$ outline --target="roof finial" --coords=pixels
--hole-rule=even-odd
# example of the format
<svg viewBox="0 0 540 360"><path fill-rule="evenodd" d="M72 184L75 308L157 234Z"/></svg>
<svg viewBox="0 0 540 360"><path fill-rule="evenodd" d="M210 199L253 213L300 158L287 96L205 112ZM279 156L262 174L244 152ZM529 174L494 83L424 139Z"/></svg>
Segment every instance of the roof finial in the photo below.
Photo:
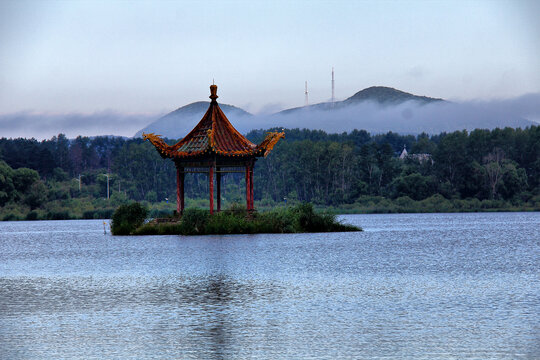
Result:
<svg viewBox="0 0 540 360"><path fill-rule="evenodd" d="M210 90L211 94L209 98L212 99L212 102L216 102L217 97L218 99L217 92L217 86L214 84L213 83L210 87Z"/></svg>

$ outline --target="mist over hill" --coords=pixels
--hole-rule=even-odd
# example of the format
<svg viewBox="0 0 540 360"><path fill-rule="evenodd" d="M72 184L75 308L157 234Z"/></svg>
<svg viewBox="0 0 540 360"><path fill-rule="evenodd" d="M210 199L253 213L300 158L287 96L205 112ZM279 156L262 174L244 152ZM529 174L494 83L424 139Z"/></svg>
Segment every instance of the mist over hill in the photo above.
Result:
<svg viewBox="0 0 540 360"><path fill-rule="evenodd" d="M445 101L442 99L415 95L389 87L377 86L373 86L360 91L342 102L343 104L359 103L365 101L373 101L387 105L395 105L410 101L414 101L420 104L424 104L441 101Z"/></svg>
<svg viewBox="0 0 540 360"><path fill-rule="evenodd" d="M178 139L182 138L192 130L201 119L208 109L210 102L206 101L199 101L179 108L167 114L146 126L135 134L135 137L141 137L143 132L147 133L152 132L166 137L172 139ZM234 121L234 125L238 128L249 128L249 120L254 116L243 109L234 106L220 103L220 107L224 113Z"/></svg>
<svg viewBox="0 0 540 360"><path fill-rule="evenodd" d="M85 136L103 136L107 135L116 136L127 136L131 137L135 131L156 119L156 113L126 113L110 110L105 110L92 113L54 113L27 111L23 111L14 113L0 114L0 138L35 138L39 140L48 139L61 133L71 138L75 138L80 135Z"/></svg>
<svg viewBox="0 0 540 360"><path fill-rule="evenodd" d="M319 129L328 132L349 132L355 129L362 129L372 133L384 133L390 131L406 134L418 134L424 132L431 134L460 130L489 129L509 127L515 128L535 125L527 117L538 118L540 114L540 95L525 99L521 98L505 101L489 101L460 103L444 101L425 103L420 103L416 101L406 101L398 104L386 105L373 101L365 101L345 106L338 106L328 110L329 104L325 104L325 108L308 107L299 109L293 112L283 112L266 117L261 128L265 128L269 123L277 127Z"/></svg>
<svg viewBox="0 0 540 360"><path fill-rule="evenodd" d="M406 134L418 134L424 132L431 134L460 130L489 129L509 127L518 128L537 124L529 119L540 119L540 94L532 94L505 100L455 102L424 96L419 96L388 87L375 86L362 90L342 101L320 103L307 106L288 109L270 115L253 115L233 105L220 104L221 108L232 123L240 132L246 133L254 129L263 129L279 127L290 128L304 128L316 130L323 130L330 133L349 132L355 129L362 129L372 133L384 133L390 131ZM182 138L198 123L208 108L208 102L197 102L182 107L164 116L137 132L136 137L145 132L153 132L169 138Z"/></svg>

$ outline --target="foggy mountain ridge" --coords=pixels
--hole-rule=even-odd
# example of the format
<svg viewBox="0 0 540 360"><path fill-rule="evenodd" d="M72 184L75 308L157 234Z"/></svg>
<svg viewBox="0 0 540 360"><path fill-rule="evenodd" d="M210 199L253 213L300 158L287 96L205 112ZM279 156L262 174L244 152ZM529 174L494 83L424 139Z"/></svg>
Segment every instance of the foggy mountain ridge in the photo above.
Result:
<svg viewBox="0 0 540 360"><path fill-rule="evenodd" d="M143 132L146 133L152 132L171 139L177 138L178 139L182 138L190 132L202 118L208 109L210 101L199 101L181 107L161 117L137 132L133 137L141 137ZM235 122L250 119L254 116L252 114L236 106L220 103L219 105L223 112Z"/></svg>
<svg viewBox="0 0 540 360"><path fill-rule="evenodd" d="M255 129L286 128L303 128L315 130L323 130L328 133L349 132L355 129L367 131L374 134L385 133L389 131L405 134L418 134L423 132L434 134L459 130L489 129L509 127L520 128L540 124L540 93L531 93L512 98L493 100L450 101L425 97L419 97L390 88L372 87L361 91L342 101L336 101L334 106L328 102L297 108L293 108L266 115L253 115L238 107L220 103L221 108L236 129L245 134ZM143 132L154 132L170 139L181 139L201 120L210 102L200 101L179 108L170 113L136 113L108 110L91 113L53 113L28 111L0 114L0 138L14 138L21 137L43 139L48 139L61 133L73 139L80 135L85 136L130 136L134 134L138 138Z"/></svg>
<svg viewBox="0 0 540 360"><path fill-rule="evenodd" d="M298 117L302 118L306 111L329 111L339 115L344 115L342 110L366 102L374 102L384 106L395 106L408 101L415 101L421 104L445 100L415 95L392 88L380 86L374 86L360 91L342 101L336 101L334 104L327 102L292 108L266 115L253 115L241 108L226 104L219 104L228 118L239 131L246 133L256 128L281 126L290 128L295 127L302 127L311 128L307 126L294 126ZM140 137L143 132L151 132L165 136L172 139L179 139L184 137L200 120L208 108L209 101L199 101L181 107L163 116L136 133L134 137ZM335 130L321 124L323 130L331 132ZM281 116L285 118L286 122L280 121ZM292 114L296 119L289 118Z"/></svg>
<svg viewBox="0 0 540 360"><path fill-rule="evenodd" d="M382 106L387 106L398 105L404 102L411 101L415 101L419 104L425 104L437 101L446 101L441 99L415 95L389 87L379 86L372 86L356 93L350 97L342 101L335 101L334 104L327 102L313 104L306 106L290 108L274 114L272 115L284 115L299 111L303 111L307 109L314 110L329 110L329 111L349 106L358 104L362 102L371 101L379 104Z"/></svg>
<svg viewBox="0 0 540 360"><path fill-rule="evenodd" d="M373 86L360 91L342 102L347 103L356 103L364 101L375 101L379 103L387 105L394 104L399 104L408 101L415 101L421 104L425 104L440 101L446 101L439 98L433 98L424 96L420 96L412 94L389 87L377 86Z"/></svg>
<svg viewBox="0 0 540 360"><path fill-rule="evenodd" d="M237 107L220 103L220 107L236 129L244 134L254 129L285 128L304 128L316 130L323 130L330 133L349 132L355 129L362 129L372 133L384 133L390 131L407 134L418 134L424 132L431 134L460 130L489 129L509 127L520 128L538 124L527 118L540 119L540 94L530 94L506 100L452 102L442 99L419 96L388 87L374 86L360 91L342 101L320 103L302 107L292 108L266 115L253 115ZM181 107L160 118L139 131L135 136L139 136L144 132L153 132L171 139L182 139L200 120L208 108L209 102L201 101Z"/></svg>
<svg viewBox="0 0 540 360"><path fill-rule="evenodd" d="M198 114L201 110L205 112L207 111L210 103L209 101L199 101L181 107L162 117L173 116L177 116L181 114ZM221 104L220 102L219 106L228 111L238 112L244 116L253 116L250 113L238 107L232 105L226 104Z"/></svg>

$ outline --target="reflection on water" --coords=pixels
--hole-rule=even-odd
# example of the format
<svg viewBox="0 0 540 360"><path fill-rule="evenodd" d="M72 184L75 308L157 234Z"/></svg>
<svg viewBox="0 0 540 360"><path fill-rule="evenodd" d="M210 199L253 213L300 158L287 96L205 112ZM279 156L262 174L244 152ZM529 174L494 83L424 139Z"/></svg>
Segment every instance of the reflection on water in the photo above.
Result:
<svg viewBox="0 0 540 360"><path fill-rule="evenodd" d="M83 358L109 356L108 347L122 344L122 348L114 349L118 356L138 358L145 355L151 357L157 351L165 351L171 354L190 354L200 358L213 359L227 358L240 350L237 338L253 336L251 330L261 325L250 315L261 301L265 303L281 296L282 290L273 284L239 283L224 275L200 278L90 278L86 277L68 278L19 278L1 279L0 284L2 291L0 296L2 358L34 357L49 353L52 358L67 356ZM23 328L26 348L20 348L20 337ZM80 342L92 345L88 351L78 346ZM277 342L276 333L265 333Z"/></svg>
<svg viewBox="0 0 540 360"><path fill-rule="evenodd" d="M0 358L93 359L109 358L134 359L174 358L199 359L365 358L456 359L530 359L540 357L539 336L540 290L540 215L517 214L442 214L349 216L347 220L364 226L365 233L350 234L260 235L192 237L104 237L100 221L76 221L0 223Z"/></svg>

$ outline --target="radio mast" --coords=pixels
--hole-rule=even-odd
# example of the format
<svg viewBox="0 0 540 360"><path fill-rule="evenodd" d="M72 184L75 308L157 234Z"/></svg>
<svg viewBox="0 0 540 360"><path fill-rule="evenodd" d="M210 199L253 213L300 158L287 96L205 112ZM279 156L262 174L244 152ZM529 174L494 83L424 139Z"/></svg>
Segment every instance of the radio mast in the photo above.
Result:
<svg viewBox="0 0 540 360"><path fill-rule="evenodd" d="M334 67L332 67L332 71L331 86L332 93L331 100L331 106L334 107L335 103L335 88L334 71Z"/></svg>
<svg viewBox="0 0 540 360"><path fill-rule="evenodd" d="M305 81L305 106L307 107L309 105L308 98L308 88L307 81Z"/></svg>

